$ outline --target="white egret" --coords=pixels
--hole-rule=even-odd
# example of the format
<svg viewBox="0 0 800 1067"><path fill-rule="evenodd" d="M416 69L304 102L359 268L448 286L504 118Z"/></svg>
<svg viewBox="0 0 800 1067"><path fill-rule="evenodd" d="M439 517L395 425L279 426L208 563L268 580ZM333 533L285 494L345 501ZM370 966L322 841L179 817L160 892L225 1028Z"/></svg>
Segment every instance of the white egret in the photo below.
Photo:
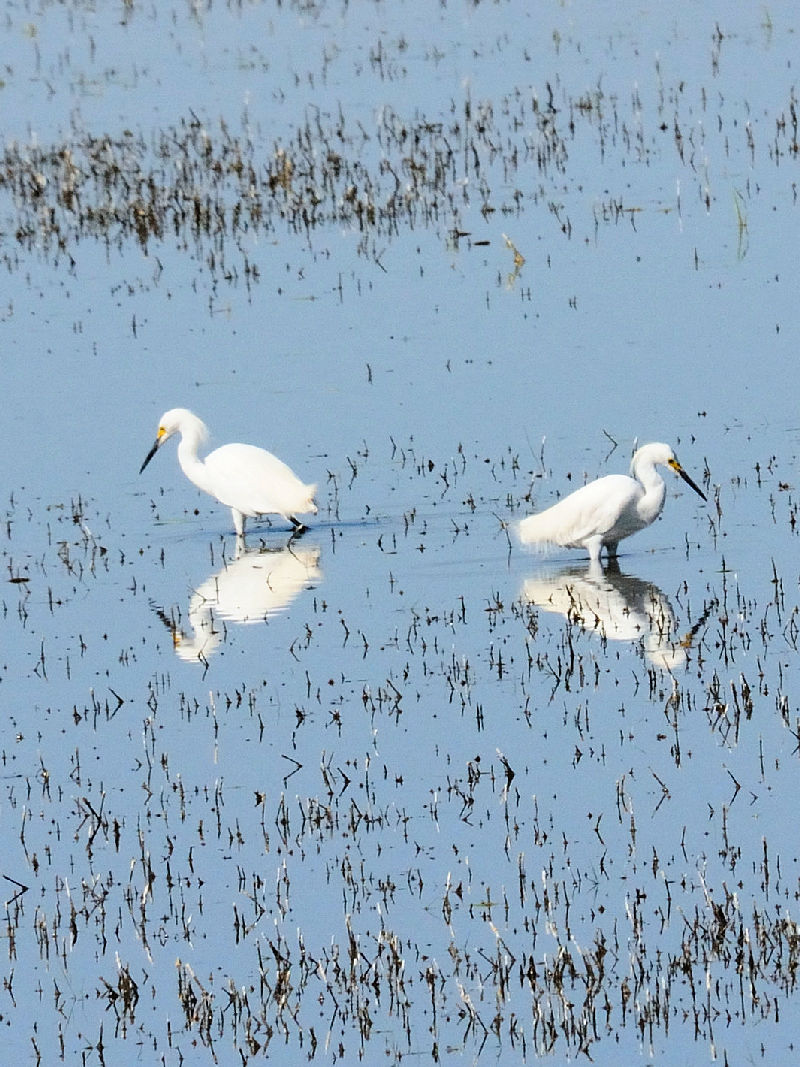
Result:
<svg viewBox="0 0 800 1067"><path fill-rule="evenodd" d="M178 460L185 475L199 488L230 508L237 536L243 537L246 518L261 515L278 514L299 530L302 526L295 513L317 513L314 497L317 486L303 483L288 466L266 450L250 445L235 443L225 445L209 453L204 460L199 458L198 450L208 438L207 426L195 415L184 407L166 411L160 420L156 440L140 468L140 475L159 448L175 433L179 433Z"/></svg>
<svg viewBox="0 0 800 1067"><path fill-rule="evenodd" d="M525 544L552 544L564 547L585 548L593 562L598 562L604 545L610 558L616 557L619 541L652 524L662 511L666 492L665 482L655 467L661 464L670 467L705 501L705 495L680 465L671 447L662 443L650 443L638 449L632 459L630 475L608 475L587 484L544 511L521 520L518 526L519 539Z"/></svg>

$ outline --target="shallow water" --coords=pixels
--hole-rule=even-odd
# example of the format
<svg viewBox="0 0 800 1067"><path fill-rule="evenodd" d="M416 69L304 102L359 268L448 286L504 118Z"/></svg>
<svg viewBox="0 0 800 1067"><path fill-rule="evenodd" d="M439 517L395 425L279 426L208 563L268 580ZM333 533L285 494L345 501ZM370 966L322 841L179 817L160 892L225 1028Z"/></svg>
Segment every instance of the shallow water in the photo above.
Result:
<svg viewBox="0 0 800 1067"><path fill-rule="evenodd" d="M20 5L8 7L0 241L4 270L1 440L7 456L0 687L5 719L0 827L8 918L2 1013L9 1053L49 1062L358 1062L384 1059L552 1061L783 1062L795 1038L799 871L793 829L798 799L798 607L793 238L797 177L792 12L600 7L500 4L428 8L378 5ZM577 553L524 553L508 525L593 476L626 469L635 441L668 440L710 499L706 507L671 476L662 520L624 545L618 569L597 575ZM137 476L163 409L186 404L208 422L214 439L262 443L319 486L319 518L299 540L278 524L252 524L245 553L235 545L229 513L184 480L170 444Z"/></svg>

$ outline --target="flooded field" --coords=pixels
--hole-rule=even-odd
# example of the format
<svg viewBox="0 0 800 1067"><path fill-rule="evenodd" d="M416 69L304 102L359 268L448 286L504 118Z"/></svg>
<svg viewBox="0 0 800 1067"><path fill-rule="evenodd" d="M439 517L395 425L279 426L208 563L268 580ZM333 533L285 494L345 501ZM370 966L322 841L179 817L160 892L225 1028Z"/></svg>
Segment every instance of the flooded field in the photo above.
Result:
<svg viewBox="0 0 800 1067"><path fill-rule="evenodd" d="M784 1063L797 1045L800 948L800 706L795 234L798 220L797 16L791 9L593 5L309 3L89 4L6 4L0 217L3 443L0 863L6 914L1 1014L6 1054L21 1063L120 1064L495 1062ZM318 513L298 537L282 519L248 523L246 541L236 539L230 512L183 477L173 442L139 475L162 411L187 406L209 425L212 448L236 440L267 447L317 488ZM668 441L707 502L667 471L664 515L599 567L579 551L520 547L515 524L597 476L626 472L635 447Z"/></svg>

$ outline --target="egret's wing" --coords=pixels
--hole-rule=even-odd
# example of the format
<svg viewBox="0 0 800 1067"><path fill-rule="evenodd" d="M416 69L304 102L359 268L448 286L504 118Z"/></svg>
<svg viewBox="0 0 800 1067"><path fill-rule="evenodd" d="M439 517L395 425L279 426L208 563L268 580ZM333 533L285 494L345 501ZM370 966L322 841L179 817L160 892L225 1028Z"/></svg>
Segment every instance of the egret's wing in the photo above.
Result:
<svg viewBox="0 0 800 1067"><path fill-rule="evenodd" d="M255 446L243 444L228 444L214 451L206 457L205 465L214 493L221 502L249 516L275 512L281 513L299 506L306 496L301 490L306 488L286 464L270 453Z"/></svg>
<svg viewBox="0 0 800 1067"><path fill-rule="evenodd" d="M590 537L607 534L635 504L641 492L641 488L635 480L624 475L609 475L588 484L544 511L522 520L519 528L521 540L525 543L551 543L566 547L579 547Z"/></svg>

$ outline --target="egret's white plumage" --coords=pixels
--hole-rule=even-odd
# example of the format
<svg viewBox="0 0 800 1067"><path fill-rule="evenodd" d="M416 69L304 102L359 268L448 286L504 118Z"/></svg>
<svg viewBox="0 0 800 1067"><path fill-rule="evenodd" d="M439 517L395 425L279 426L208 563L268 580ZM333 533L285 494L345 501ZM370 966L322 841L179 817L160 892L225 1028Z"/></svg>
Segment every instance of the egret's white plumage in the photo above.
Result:
<svg viewBox="0 0 800 1067"><path fill-rule="evenodd" d="M267 451L251 445L235 443L222 446L208 454L204 460L199 458L198 451L208 438L207 426L195 415L184 407L168 410L161 418L155 442L140 468L141 473L161 446L175 433L181 434L177 457L184 474L199 488L231 509L236 534L243 537L246 518L260 515L279 514L296 528L302 527L295 514L317 513L314 497L317 486L303 483L286 464Z"/></svg>
<svg viewBox="0 0 800 1067"><path fill-rule="evenodd" d="M657 465L668 466L679 475L705 500L705 495L683 469L670 446L662 443L651 443L640 448L633 456L629 475L608 475L587 484L546 510L523 519L518 526L519 539L525 544L550 544L573 548L586 548L592 561L598 561L604 545L610 557L616 556L619 541L650 525L660 514L663 508L666 490L665 482L657 470Z"/></svg>

